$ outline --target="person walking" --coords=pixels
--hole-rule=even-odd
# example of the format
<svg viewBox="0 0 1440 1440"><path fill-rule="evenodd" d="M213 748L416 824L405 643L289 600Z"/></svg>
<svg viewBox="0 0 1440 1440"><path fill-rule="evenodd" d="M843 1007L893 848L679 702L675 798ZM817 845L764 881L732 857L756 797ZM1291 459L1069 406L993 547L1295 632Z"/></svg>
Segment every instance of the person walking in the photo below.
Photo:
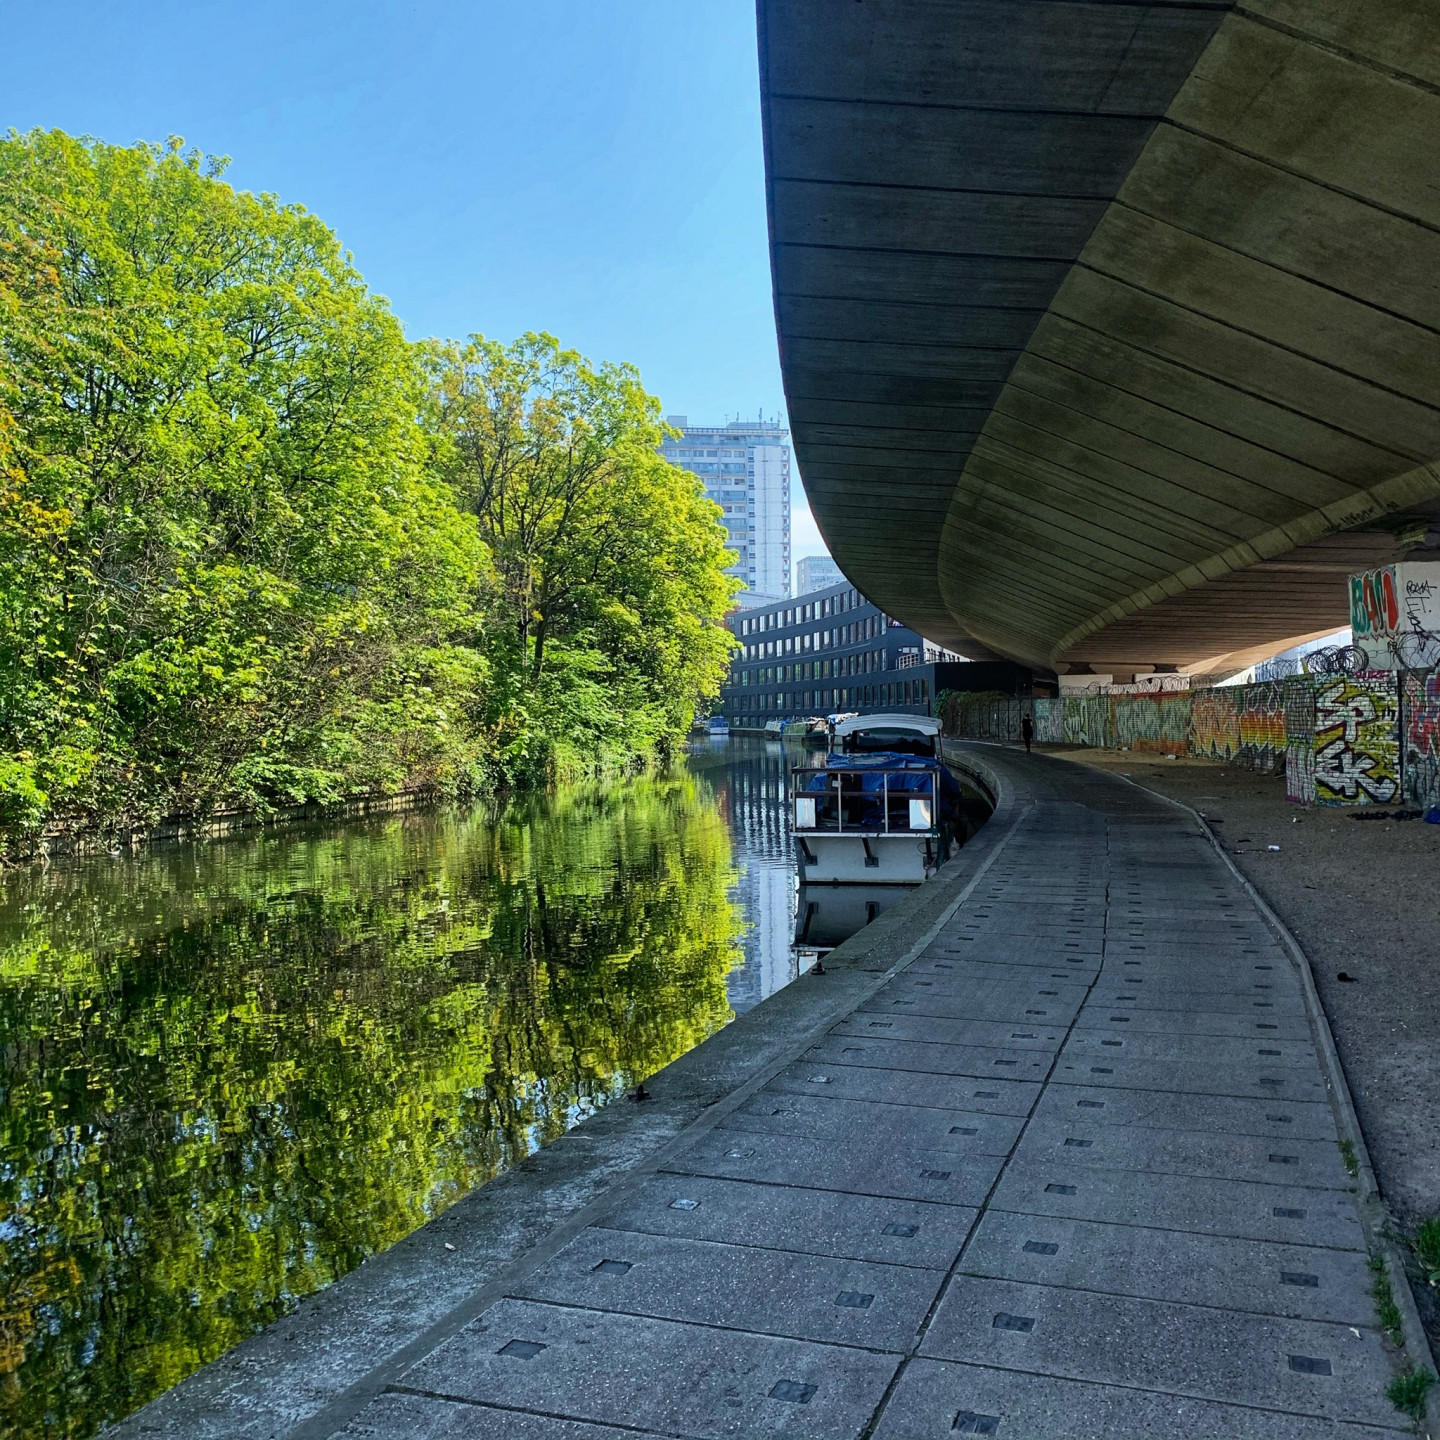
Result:
<svg viewBox="0 0 1440 1440"><path fill-rule="evenodd" d="M1031 746L1034 734L1034 727L1032 717L1027 713L1022 716L1021 727L1022 737L1026 753L1031 753Z"/></svg>

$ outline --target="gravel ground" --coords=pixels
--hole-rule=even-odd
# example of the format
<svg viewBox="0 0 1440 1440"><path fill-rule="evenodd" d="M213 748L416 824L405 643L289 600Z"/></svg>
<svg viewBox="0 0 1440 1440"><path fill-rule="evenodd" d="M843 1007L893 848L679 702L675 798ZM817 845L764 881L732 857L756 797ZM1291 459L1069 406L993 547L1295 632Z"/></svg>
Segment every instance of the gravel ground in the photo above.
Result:
<svg viewBox="0 0 1440 1440"><path fill-rule="evenodd" d="M1227 852L1300 941L1312 964L1383 1194L1394 1215L1407 1229L1440 1210L1440 824L1351 818L1361 810L1303 808L1285 801L1283 778L1259 775L1218 762L1185 758L1171 760L1135 753L1046 746L1045 751L1131 776L1136 782L1193 806L1208 818Z"/></svg>

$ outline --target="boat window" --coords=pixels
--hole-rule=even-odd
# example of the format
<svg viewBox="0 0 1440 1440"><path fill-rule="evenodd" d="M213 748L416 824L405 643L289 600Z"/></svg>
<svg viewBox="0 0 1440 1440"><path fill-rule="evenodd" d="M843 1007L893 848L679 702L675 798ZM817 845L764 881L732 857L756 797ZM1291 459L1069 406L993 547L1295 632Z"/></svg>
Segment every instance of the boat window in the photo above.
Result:
<svg viewBox="0 0 1440 1440"><path fill-rule="evenodd" d="M884 727L855 731L844 737L844 753L869 753L884 752L930 757L935 754L933 737L914 730Z"/></svg>

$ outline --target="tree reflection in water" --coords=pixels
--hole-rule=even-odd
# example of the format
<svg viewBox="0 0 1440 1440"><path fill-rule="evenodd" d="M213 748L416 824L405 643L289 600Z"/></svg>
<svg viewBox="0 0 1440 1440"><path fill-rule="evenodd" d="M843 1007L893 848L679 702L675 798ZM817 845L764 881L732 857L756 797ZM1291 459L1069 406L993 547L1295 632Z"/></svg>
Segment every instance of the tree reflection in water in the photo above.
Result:
<svg viewBox="0 0 1440 1440"><path fill-rule="evenodd" d="M684 773L467 811L385 817L13 872L0 879L0 1435L80 1437L133 1409L425 1221L631 1084L692 1047L731 1018L725 978L740 957L730 838L708 787Z"/></svg>

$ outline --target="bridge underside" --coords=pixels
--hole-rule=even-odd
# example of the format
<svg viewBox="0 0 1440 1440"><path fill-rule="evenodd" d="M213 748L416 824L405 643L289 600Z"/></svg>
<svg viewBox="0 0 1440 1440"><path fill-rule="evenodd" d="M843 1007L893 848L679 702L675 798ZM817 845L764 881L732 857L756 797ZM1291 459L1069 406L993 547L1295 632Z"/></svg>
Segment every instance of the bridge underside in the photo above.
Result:
<svg viewBox="0 0 1440 1440"><path fill-rule="evenodd" d="M1160 665L1213 674L1348 622L1345 574L1440 545L1440 8L1430 0L1252 0L1242 14L1228 3L1121 3L1111 0L759 0L760 50L777 319L796 456L821 529L844 572L880 606L962 653L1120 675Z"/></svg>

